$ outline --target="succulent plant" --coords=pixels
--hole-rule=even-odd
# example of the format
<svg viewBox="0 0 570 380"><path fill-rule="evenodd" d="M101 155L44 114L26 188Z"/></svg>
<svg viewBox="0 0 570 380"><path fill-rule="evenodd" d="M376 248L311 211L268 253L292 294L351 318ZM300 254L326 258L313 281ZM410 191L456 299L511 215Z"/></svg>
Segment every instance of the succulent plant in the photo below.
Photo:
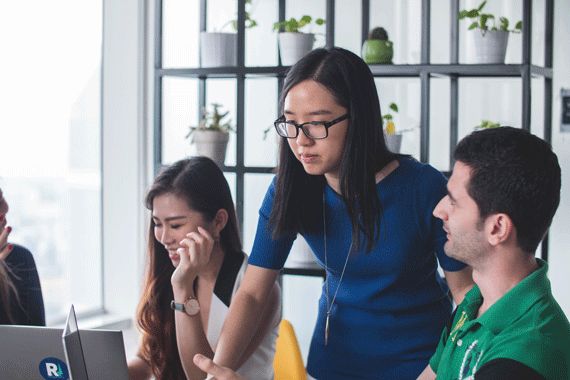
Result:
<svg viewBox="0 0 570 380"><path fill-rule="evenodd" d="M370 31L368 38L371 40L381 40L388 41L389 39L387 31L384 28L380 27L376 27Z"/></svg>

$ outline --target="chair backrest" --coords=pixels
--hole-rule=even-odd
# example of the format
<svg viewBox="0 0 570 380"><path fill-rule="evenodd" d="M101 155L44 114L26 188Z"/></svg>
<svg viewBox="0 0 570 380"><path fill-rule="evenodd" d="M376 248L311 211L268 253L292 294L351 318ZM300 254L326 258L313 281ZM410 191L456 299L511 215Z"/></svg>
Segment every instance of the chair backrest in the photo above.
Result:
<svg viewBox="0 0 570 380"><path fill-rule="evenodd" d="M280 323L277 341L276 342L276 351L273 365L274 367L274 380L307 380L306 370L303 361L298 343L293 327L289 321L283 319Z"/></svg>

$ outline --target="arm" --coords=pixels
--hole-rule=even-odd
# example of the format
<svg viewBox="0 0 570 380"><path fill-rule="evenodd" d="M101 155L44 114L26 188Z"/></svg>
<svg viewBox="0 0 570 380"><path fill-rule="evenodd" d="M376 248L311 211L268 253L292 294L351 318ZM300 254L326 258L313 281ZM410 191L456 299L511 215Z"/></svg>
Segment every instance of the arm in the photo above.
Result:
<svg viewBox="0 0 570 380"><path fill-rule="evenodd" d="M432 369L431 368L429 364L428 364L422 373L418 376L417 380L434 380L436 379L436 375Z"/></svg>
<svg viewBox="0 0 570 380"><path fill-rule="evenodd" d="M455 304L458 305L462 302L467 292L473 287L472 270L470 267L466 267L459 271L444 271L445 277L449 288L452 294Z"/></svg>
<svg viewBox="0 0 570 380"><path fill-rule="evenodd" d="M242 283L231 303L229 313L224 323L214 358L216 363L236 370L244 360L244 347L248 347L248 353L258 330L262 328L263 315L266 315L271 294L275 292L275 281L280 271L249 265L244 276Z"/></svg>
<svg viewBox="0 0 570 380"><path fill-rule="evenodd" d="M137 356L128 362L128 374L130 380L147 380L151 378L152 374L151 368L146 361L144 361L137 353Z"/></svg>
<svg viewBox="0 0 570 380"><path fill-rule="evenodd" d="M474 376L475 380L515 379L540 380L544 380L546 378L532 368L520 362L511 359L503 358L499 358L484 364L477 372Z"/></svg>
<svg viewBox="0 0 570 380"><path fill-rule="evenodd" d="M207 231L198 226L198 232L191 232L180 244L183 248L179 248L180 262L173 274L171 279L174 301L178 303L183 303L190 298L196 298L193 285L198 275L208 264L214 244L214 240ZM213 353L206 336L202 322L201 311L195 315L191 316L183 312L173 311L175 318L176 336L178 351L182 366L188 379L204 379L206 374L193 364L193 356L200 353L212 357Z"/></svg>

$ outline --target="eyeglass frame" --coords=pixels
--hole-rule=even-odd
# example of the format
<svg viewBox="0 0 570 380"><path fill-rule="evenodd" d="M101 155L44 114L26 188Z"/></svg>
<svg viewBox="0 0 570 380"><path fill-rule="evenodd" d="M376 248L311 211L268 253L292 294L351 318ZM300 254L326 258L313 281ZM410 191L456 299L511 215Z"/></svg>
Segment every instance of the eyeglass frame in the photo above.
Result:
<svg viewBox="0 0 570 380"><path fill-rule="evenodd" d="M295 122L290 120L286 120L284 115L275 120L274 125L278 135L282 137L290 139L296 139L299 135L299 130L302 130L306 137L314 140L318 140L327 138L329 134L328 130L332 126L350 118L349 112L343 115L330 121L309 121L304 123L298 124ZM316 138L311 136L305 131L304 126L309 124L316 125L324 125L326 133L324 137L320 137ZM282 124L280 123L284 123L292 125L296 128L296 132L295 136L283 136L279 131L278 124Z"/></svg>

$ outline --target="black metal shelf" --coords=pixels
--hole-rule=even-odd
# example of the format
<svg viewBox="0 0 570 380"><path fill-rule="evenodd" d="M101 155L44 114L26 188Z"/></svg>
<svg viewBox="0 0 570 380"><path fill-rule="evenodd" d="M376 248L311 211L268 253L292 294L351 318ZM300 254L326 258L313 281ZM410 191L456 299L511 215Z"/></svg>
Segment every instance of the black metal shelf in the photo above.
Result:
<svg viewBox="0 0 570 380"><path fill-rule="evenodd" d="M544 79L544 99L538 100L543 106L544 139L550 143L552 134L552 100L553 24L554 0L545 0L545 5L544 66L532 65L531 47L532 13L533 0L522 0L522 19L524 27L522 33L522 54L520 64L497 65L463 64L459 62L459 0L449 0L450 12L450 64L431 64L430 48L431 0L421 0L421 47L420 64L369 65L374 77L399 78L418 78L421 84L420 137L420 161L429 163L430 143L430 87L432 78L449 78L450 100L450 113L449 117L450 131L448 144L450 168L453 164L452 153L458 141L459 97L459 78L520 78L522 83L520 96L522 105L521 128L531 130L531 99L531 81L533 77ZM290 67L281 65L259 67L245 66L245 0L237 0L237 40L238 54L236 67L201 68L164 68L162 64L162 14L163 0L155 0L154 110L154 162L156 172L162 165L162 103L163 79L169 77L198 78L198 108L204 107L206 100L206 80L218 78L236 78L236 165L224 167L224 171L236 174L236 206L239 223L243 226L244 206L244 176L249 173L272 173L274 168L246 166L244 154L245 142L245 79L257 77L273 77L277 79L279 94L282 89L284 78ZM334 47L335 15L335 0L326 0L326 47ZM358 32L362 42L366 39L370 23L370 0L361 0L361 28ZM200 0L200 31L206 31L207 0ZM284 274L319 275L314 268L287 268ZM286 0L278 0L278 21L284 21ZM542 259L548 259L548 236L542 243Z"/></svg>
<svg viewBox="0 0 570 380"><path fill-rule="evenodd" d="M444 77L448 76L463 77L522 77L529 68L532 76L537 77L552 78L552 68L541 67L535 65L519 64L417 64L392 64L388 65L369 65L373 75L377 77L420 77L424 72L433 77ZM215 78L235 78L239 76L252 77L258 76L269 77L284 77L289 69L289 66L267 66L261 67L248 66L244 67L189 68L165 68L156 70L159 77L186 77L202 79Z"/></svg>

